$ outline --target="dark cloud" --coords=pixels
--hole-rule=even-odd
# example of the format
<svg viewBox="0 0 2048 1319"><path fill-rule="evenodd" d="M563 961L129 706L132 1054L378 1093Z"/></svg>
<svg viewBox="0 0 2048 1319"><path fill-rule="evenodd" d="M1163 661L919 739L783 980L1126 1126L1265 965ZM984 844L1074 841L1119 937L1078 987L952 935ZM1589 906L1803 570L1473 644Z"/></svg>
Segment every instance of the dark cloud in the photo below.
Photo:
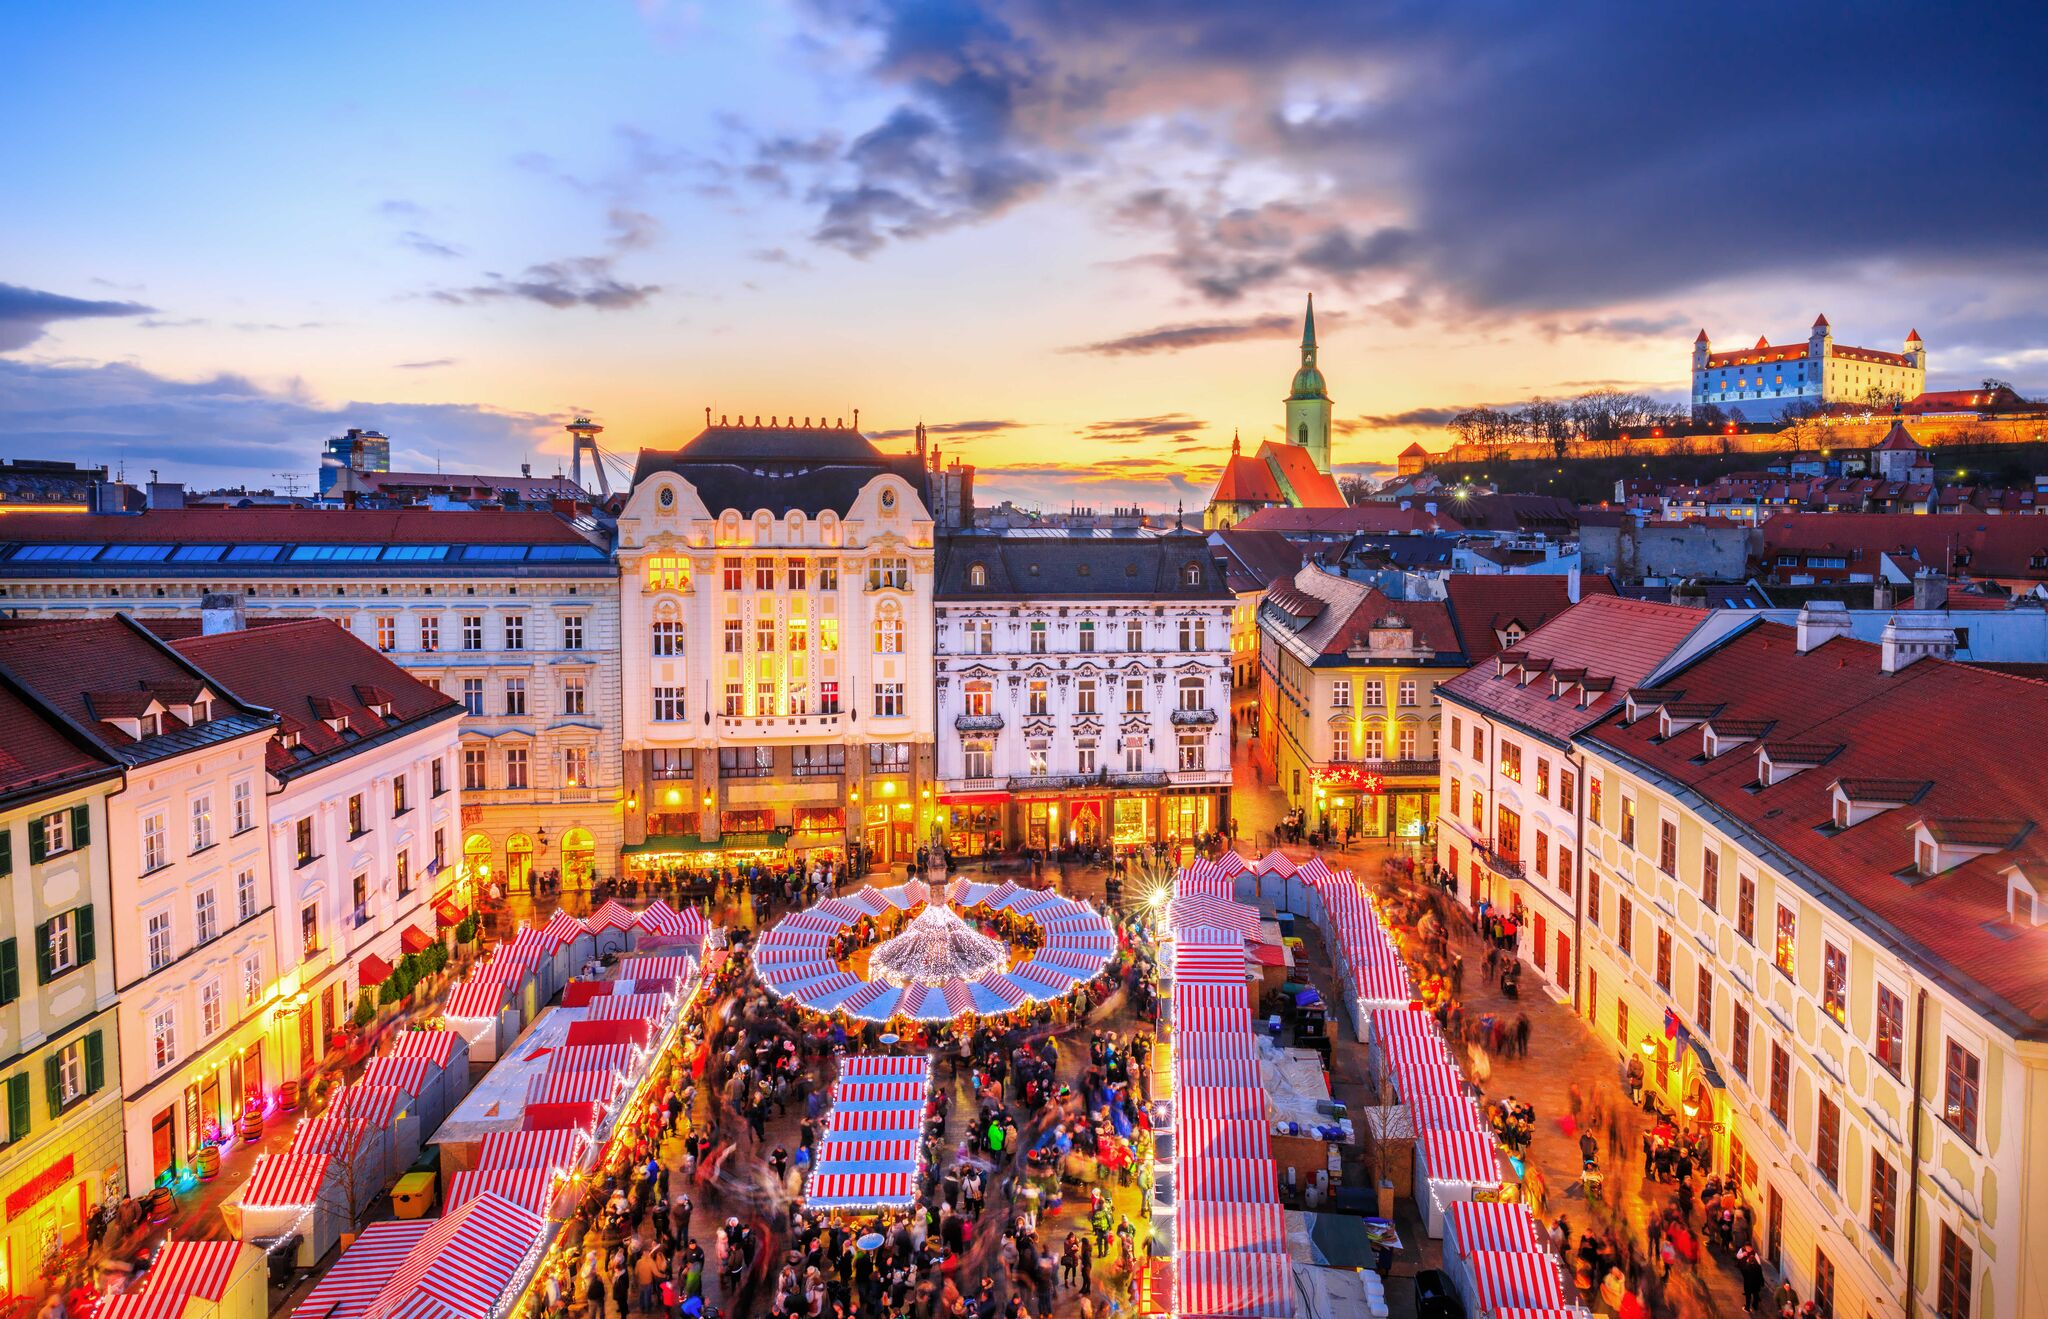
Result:
<svg viewBox="0 0 2048 1319"><path fill-rule="evenodd" d="M1395 413L1367 415L1335 420L1333 430L1344 435L1365 432L1442 426L1464 408L1458 407L1418 407Z"/></svg>
<svg viewBox="0 0 2048 1319"><path fill-rule="evenodd" d="M395 364L396 369L407 370L425 370L446 367L457 364L460 359L448 358L436 358Z"/></svg>
<svg viewBox="0 0 2048 1319"><path fill-rule="evenodd" d="M1023 428L1028 423L1010 419L928 423L924 426L928 437L949 437L960 442ZM915 427L866 432L871 440L887 440L913 437L916 433Z"/></svg>
<svg viewBox="0 0 2048 1319"><path fill-rule="evenodd" d="M503 411L468 403L421 404L356 401L326 405L296 387L271 390L233 373L195 381L173 380L125 363L90 366L0 360L0 445L12 452L74 455L82 462L119 462L124 455L162 469L166 477L203 484L266 480L272 472L313 473L322 440L350 426L374 427L393 437L395 466L429 469L438 460L451 470L505 471L521 455L554 446L563 417Z"/></svg>
<svg viewBox="0 0 2048 1319"><path fill-rule="evenodd" d="M577 257L531 265L518 278L485 271L486 282L460 289L441 289L430 295L440 301L461 305L512 298L535 302L555 309L592 308L602 310L619 310L637 307L662 291L660 285L628 283L616 277L610 257Z"/></svg>
<svg viewBox="0 0 2048 1319"><path fill-rule="evenodd" d="M0 353L27 347L42 337L50 324L64 320L136 316L149 314L155 309L136 302L81 299L0 282Z"/></svg>
<svg viewBox="0 0 2048 1319"><path fill-rule="evenodd" d="M1083 428L1084 435L1091 440L1117 440L1178 435L1186 432L1204 430L1206 424L1186 413L1172 413L1153 416L1100 421L1086 424Z"/></svg>
<svg viewBox="0 0 2048 1319"><path fill-rule="evenodd" d="M462 249L422 231L409 228L398 235L397 240L401 245L419 254L441 258L455 258L463 255Z"/></svg>
<svg viewBox="0 0 2048 1319"><path fill-rule="evenodd" d="M1298 314L1274 313L1250 318L1171 324L1070 348L1064 351L1112 356L1175 352L1222 343L1291 338L1301 334L1302 321ZM1342 313L1320 312L1318 323L1327 328L1341 323L1344 319Z"/></svg>

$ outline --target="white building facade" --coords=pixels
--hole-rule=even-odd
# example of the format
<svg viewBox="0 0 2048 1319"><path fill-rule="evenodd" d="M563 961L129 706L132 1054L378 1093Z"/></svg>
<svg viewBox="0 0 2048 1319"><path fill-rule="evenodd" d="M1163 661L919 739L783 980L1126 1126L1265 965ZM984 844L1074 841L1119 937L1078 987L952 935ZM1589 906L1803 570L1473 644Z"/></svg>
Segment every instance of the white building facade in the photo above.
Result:
<svg viewBox="0 0 2048 1319"><path fill-rule="evenodd" d="M962 532L947 537L937 597L937 708L940 829L954 855L975 856L1008 847L1140 847L1228 830L1230 820L1231 594L1200 533L1132 529L1046 533Z"/></svg>
<svg viewBox="0 0 2048 1319"><path fill-rule="evenodd" d="M1928 351L1916 330L1910 331L1899 353L1835 344L1826 316L1819 316L1806 343L1774 345L1762 336L1752 348L1715 353L1704 328L1695 340L1692 358L1692 402L1695 407L1715 406L1730 414L1753 420L1772 420L1787 406L1841 403L1887 405L1894 400L1910 401L1925 391Z"/></svg>

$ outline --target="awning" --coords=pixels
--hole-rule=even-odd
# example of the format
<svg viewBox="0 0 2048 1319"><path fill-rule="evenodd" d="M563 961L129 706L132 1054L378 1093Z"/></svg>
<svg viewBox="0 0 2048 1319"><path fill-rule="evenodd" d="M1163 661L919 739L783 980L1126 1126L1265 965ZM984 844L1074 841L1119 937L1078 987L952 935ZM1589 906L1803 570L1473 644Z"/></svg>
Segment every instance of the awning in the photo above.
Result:
<svg viewBox="0 0 2048 1319"><path fill-rule="evenodd" d="M358 965L358 984L365 988L380 985L389 978L394 968L389 962L373 953L363 956Z"/></svg>
<svg viewBox="0 0 2048 1319"><path fill-rule="evenodd" d="M644 842L624 845L621 850L624 855L653 855L717 850L725 844L718 840L706 840L695 834L683 835L650 835Z"/></svg>
<svg viewBox="0 0 2048 1319"><path fill-rule="evenodd" d="M468 916L468 910L450 897L443 897L435 902L435 911L439 924L443 927L451 927L459 924Z"/></svg>
<svg viewBox="0 0 2048 1319"><path fill-rule="evenodd" d="M970 793L968 794L943 794L938 798L941 805L998 805L1009 801L1009 793Z"/></svg>
<svg viewBox="0 0 2048 1319"><path fill-rule="evenodd" d="M425 931L414 925L408 925L401 933L401 945L405 953L412 954L422 952L439 942L436 936Z"/></svg>
<svg viewBox="0 0 2048 1319"><path fill-rule="evenodd" d="M788 830L777 829L768 831L748 831L725 833L716 845L729 850L772 850L786 847L790 835Z"/></svg>
<svg viewBox="0 0 2048 1319"><path fill-rule="evenodd" d="M1726 1090L1726 1084L1711 1056L1702 1045L1698 1036L1688 1033L1687 1042L1690 1051L1697 1060L1703 1081L1711 1088L1717 1090Z"/></svg>

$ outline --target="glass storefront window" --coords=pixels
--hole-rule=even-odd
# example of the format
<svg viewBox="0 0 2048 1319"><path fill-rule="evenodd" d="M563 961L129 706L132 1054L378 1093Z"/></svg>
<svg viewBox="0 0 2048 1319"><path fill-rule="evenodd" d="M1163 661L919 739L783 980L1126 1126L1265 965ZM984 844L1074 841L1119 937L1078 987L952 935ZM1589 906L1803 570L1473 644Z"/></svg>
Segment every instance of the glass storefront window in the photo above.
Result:
<svg viewBox="0 0 2048 1319"><path fill-rule="evenodd" d="M1152 841L1150 828L1151 800L1146 798L1121 798L1114 803L1113 843L1120 845L1131 845Z"/></svg>

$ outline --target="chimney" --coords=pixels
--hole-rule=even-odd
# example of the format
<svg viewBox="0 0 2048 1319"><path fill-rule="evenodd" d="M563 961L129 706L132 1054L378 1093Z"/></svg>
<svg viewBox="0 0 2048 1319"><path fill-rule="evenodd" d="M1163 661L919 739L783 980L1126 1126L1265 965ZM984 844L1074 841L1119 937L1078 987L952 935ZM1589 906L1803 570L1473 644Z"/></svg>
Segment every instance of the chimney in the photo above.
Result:
<svg viewBox="0 0 2048 1319"><path fill-rule="evenodd" d="M1874 585L1873 594L1873 609L1881 611L1891 609L1895 603L1895 597L1892 585L1888 582L1880 581Z"/></svg>
<svg viewBox="0 0 2048 1319"><path fill-rule="evenodd" d="M1958 643L1954 630L1945 624L1906 613L1891 616L1881 636L1881 670L1888 674L1896 673L1923 658L1953 659Z"/></svg>
<svg viewBox="0 0 2048 1319"><path fill-rule="evenodd" d="M1852 624L1846 605L1839 601L1816 600L1808 603L1801 610L1796 621L1796 647L1799 653L1807 653L1834 637L1850 635Z"/></svg>
<svg viewBox="0 0 2048 1319"><path fill-rule="evenodd" d="M201 635L209 636L245 630L244 610L239 596L227 593L208 593L201 598Z"/></svg>
<svg viewBox="0 0 2048 1319"><path fill-rule="evenodd" d="M1574 604L1578 603L1581 597L1581 569L1577 566L1572 566L1566 573L1567 598L1570 603Z"/></svg>
<svg viewBox="0 0 2048 1319"><path fill-rule="evenodd" d="M1945 608L1948 583L1946 575L1924 566L1914 574L1912 608L1919 610L1932 610Z"/></svg>

